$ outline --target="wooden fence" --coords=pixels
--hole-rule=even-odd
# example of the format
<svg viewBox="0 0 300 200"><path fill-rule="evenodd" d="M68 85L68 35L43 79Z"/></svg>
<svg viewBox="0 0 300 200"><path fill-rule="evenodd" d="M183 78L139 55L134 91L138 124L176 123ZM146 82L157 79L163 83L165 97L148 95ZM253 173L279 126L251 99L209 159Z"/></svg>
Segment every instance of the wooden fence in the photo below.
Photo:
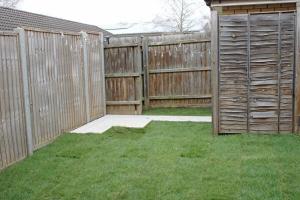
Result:
<svg viewBox="0 0 300 200"><path fill-rule="evenodd" d="M19 42L17 33L0 33L0 38L0 106L0 170L10 164L20 160L27 156L27 144L25 115L23 94L22 81L22 71L20 67L19 47L18 46Z"/></svg>
<svg viewBox="0 0 300 200"><path fill-rule="evenodd" d="M143 86L142 83L142 65L141 42L141 38L115 38L110 40L109 44L106 45L105 50L105 66L106 88L106 98L107 112L113 114L141 114L142 110L142 100L143 96L142 91Z"/></svg>
<svg viewBox="0 0 300 200"><path fill-rule="evenodd" d="M148 105L151 107L176 107L199 106L209 106L211 102L211 85L210 74L211 70L210 65L210 41L206 35L196 34L190 35L179 35L160 37L150 37L147 43L148 47L147 46L148 51L143 52L148 54L144 64L148 83L147 84L148 92L145 96L146 101L148 98Z"/></svg>
<svg viewBox="0 0 300 200"><path fill-rule="evenodd" d="M49 32L38 30L22 29L18 29L17 32L0 33L0 152L0 170L32 154L33 150L37 149L47 144L52 141L62 133L76 128L88 122L93 119L101 117L105 114L105 104L103 54L103 38L102 34L90 33L63 33Z"/></svg>
<svg viewBox="0 0 300 200"><path fill-rule="evenodd" d="M143 102L145 107L188 107L211 106L211 78L210 55L210 41L209 36L201 34L184 34L182 35L173 35L138 38L140 37L109 38L108 42L105 46L105 61L106 83L107 107L108 113L121 114L141 114Z"/></svg>

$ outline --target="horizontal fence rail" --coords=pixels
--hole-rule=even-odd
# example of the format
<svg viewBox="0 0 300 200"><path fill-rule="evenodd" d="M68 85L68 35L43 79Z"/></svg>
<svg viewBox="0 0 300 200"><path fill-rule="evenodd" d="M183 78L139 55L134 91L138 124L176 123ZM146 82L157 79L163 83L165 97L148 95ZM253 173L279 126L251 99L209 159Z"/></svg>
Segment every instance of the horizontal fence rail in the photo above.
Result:
<svg viewBox="0 0 300 200"><path fill-rule="evenodd" d="M0 130L0 170L24 158L29 155L35 150L49 143L59 136L64 132L74 129L92 120L104 116L106 111L105 98L104 75L103 40L103 33L63 33L29 29L24 30L19 28L14 32L10 32L0 33Z"/></svg>
<svg viewBox="0 0 300 200"><path fill-rule="evenodd" d="M210 54L210 38L208 35L200 34L186 34L146 37L138 38L140 37L109 38L108 42L105 46L105 70L106 84L107 106L108 113L119 114L141 114L142 110L141 106L144 101L144 107L198 107L211 106L211 77Z"/></svg>

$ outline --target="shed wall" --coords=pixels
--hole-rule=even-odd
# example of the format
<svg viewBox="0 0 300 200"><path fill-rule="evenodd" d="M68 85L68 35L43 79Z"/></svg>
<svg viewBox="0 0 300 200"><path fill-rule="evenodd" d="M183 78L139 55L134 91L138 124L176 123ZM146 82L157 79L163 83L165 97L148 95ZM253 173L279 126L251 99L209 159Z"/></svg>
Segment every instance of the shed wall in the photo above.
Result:
<svg viewBox="0 0 300 200"><path fill-rule="evenodd" d="M212 63L216 62L212 69L217 68L212 78L217 80L217 84L213 84L214 104L213 114L214 128L214 133L232 133L251 132L265 133L290 132L295 131L293 120L295 102L294 95L295 85L294 81L296 71L297 67L295 63L296 35L296 20L294 11L297 10L296 3L277 4L272 3L268 4L218 7L214 7L212 18L213 24L212 30L222 29L218 34L212 34L212 44L214 44L219 48L212 47L212 58ZM246 57L241 60L242 56ZM239 77L243 74L243 78Z"/></svg>

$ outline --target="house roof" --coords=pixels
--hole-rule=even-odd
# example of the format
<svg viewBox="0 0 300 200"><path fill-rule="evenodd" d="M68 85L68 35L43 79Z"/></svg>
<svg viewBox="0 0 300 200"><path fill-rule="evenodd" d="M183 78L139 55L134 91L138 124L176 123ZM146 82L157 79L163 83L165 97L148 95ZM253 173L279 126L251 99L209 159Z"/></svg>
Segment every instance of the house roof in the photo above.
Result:
<svg viewBox="0 0 300 200"><path fill-rule="evenodd" d="M100 28L96 26L81 23L63 19L32 13L4 7L0 7L0 31L11 31L18 27L25 27L42 29L49 30L57 31L78 32L82 31L93 32L102 32L105 36L113 34Z"/></svg>
<svg viewBox="0 0 300 200"><path fill-rule="evenodd" d="M144 37L159 36L174 35L191 34L195 33L199 33L199 31L188 31L183 33L175 32L153 32L137 33L132 33L116 34L112 36L114 37Z"/></svg>

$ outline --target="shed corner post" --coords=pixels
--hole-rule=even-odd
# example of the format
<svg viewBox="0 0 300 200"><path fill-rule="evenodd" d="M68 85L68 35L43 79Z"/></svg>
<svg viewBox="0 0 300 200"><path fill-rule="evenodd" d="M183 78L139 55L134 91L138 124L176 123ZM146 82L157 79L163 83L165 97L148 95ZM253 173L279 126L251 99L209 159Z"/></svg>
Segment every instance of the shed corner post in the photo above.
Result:
<svg viewBox="0 0 300 200"><path fill-rule="evenodd" d="M89 78L88 61L88 51L87 46L88 34L85 32L81 31L80 33L81 37L83 52L83 65L84 83L84 90L85 100L86 118L86 122L89 123L91 119L90 118L90 104L89 87Z"/></svg>
<svg viewBox="0 0 300 200"><path fill-rule="evenodd" d="M105 72L105 56L104 39L104 35L101 31L99 34L100 45L100 49L101 55L100 54L101 60L101 64L102 78L101 76L103 86L101 87L102 89L103 90L101 96L102 94L102 99L103 105L102 105L104 110L103 111L103 115L105 115L107 114L106 107L106 89Z"/></svg>
<svg viewBox="0 0 300 200"><path fill-rule="evenodd" d="M22 74L23 92L24 104L25 114L26 132L27 148L28 154L30 157L33 153L33 148L34 150L33 144L33 140L31 112L30 94L29 91L29 65L27 59L27 53L28 55L27 49L26 34L24 29L22 28L17 28L14 30L18 33L19 41L19 51L21 68Z"/></svg>
<svg viewBox="0 0 300 200"><path fill-rule="evenodd" d="M299 134L300 132L299 126L300 124L300 0L297 0L296 7L297 7L296 12L296 42L295 49L296 47L295 55L296 59L295 60L295 96L294 103L295 107L294 112L294 132Z"/></svg>
<svg viewBox="0 0 300 200"><path fill-rule="evenodd" d="M212 80L212 97L213 115L212 119L213 125L213 134L218 136L219 132L219 98L218 94L219 82L218 76L219 78L219 69L218 71L219 65L219 52L218 48L219 44L218 33L218 12L216 9L212 9L211 14L211 59L212 77L211 82Z"/></svg>

